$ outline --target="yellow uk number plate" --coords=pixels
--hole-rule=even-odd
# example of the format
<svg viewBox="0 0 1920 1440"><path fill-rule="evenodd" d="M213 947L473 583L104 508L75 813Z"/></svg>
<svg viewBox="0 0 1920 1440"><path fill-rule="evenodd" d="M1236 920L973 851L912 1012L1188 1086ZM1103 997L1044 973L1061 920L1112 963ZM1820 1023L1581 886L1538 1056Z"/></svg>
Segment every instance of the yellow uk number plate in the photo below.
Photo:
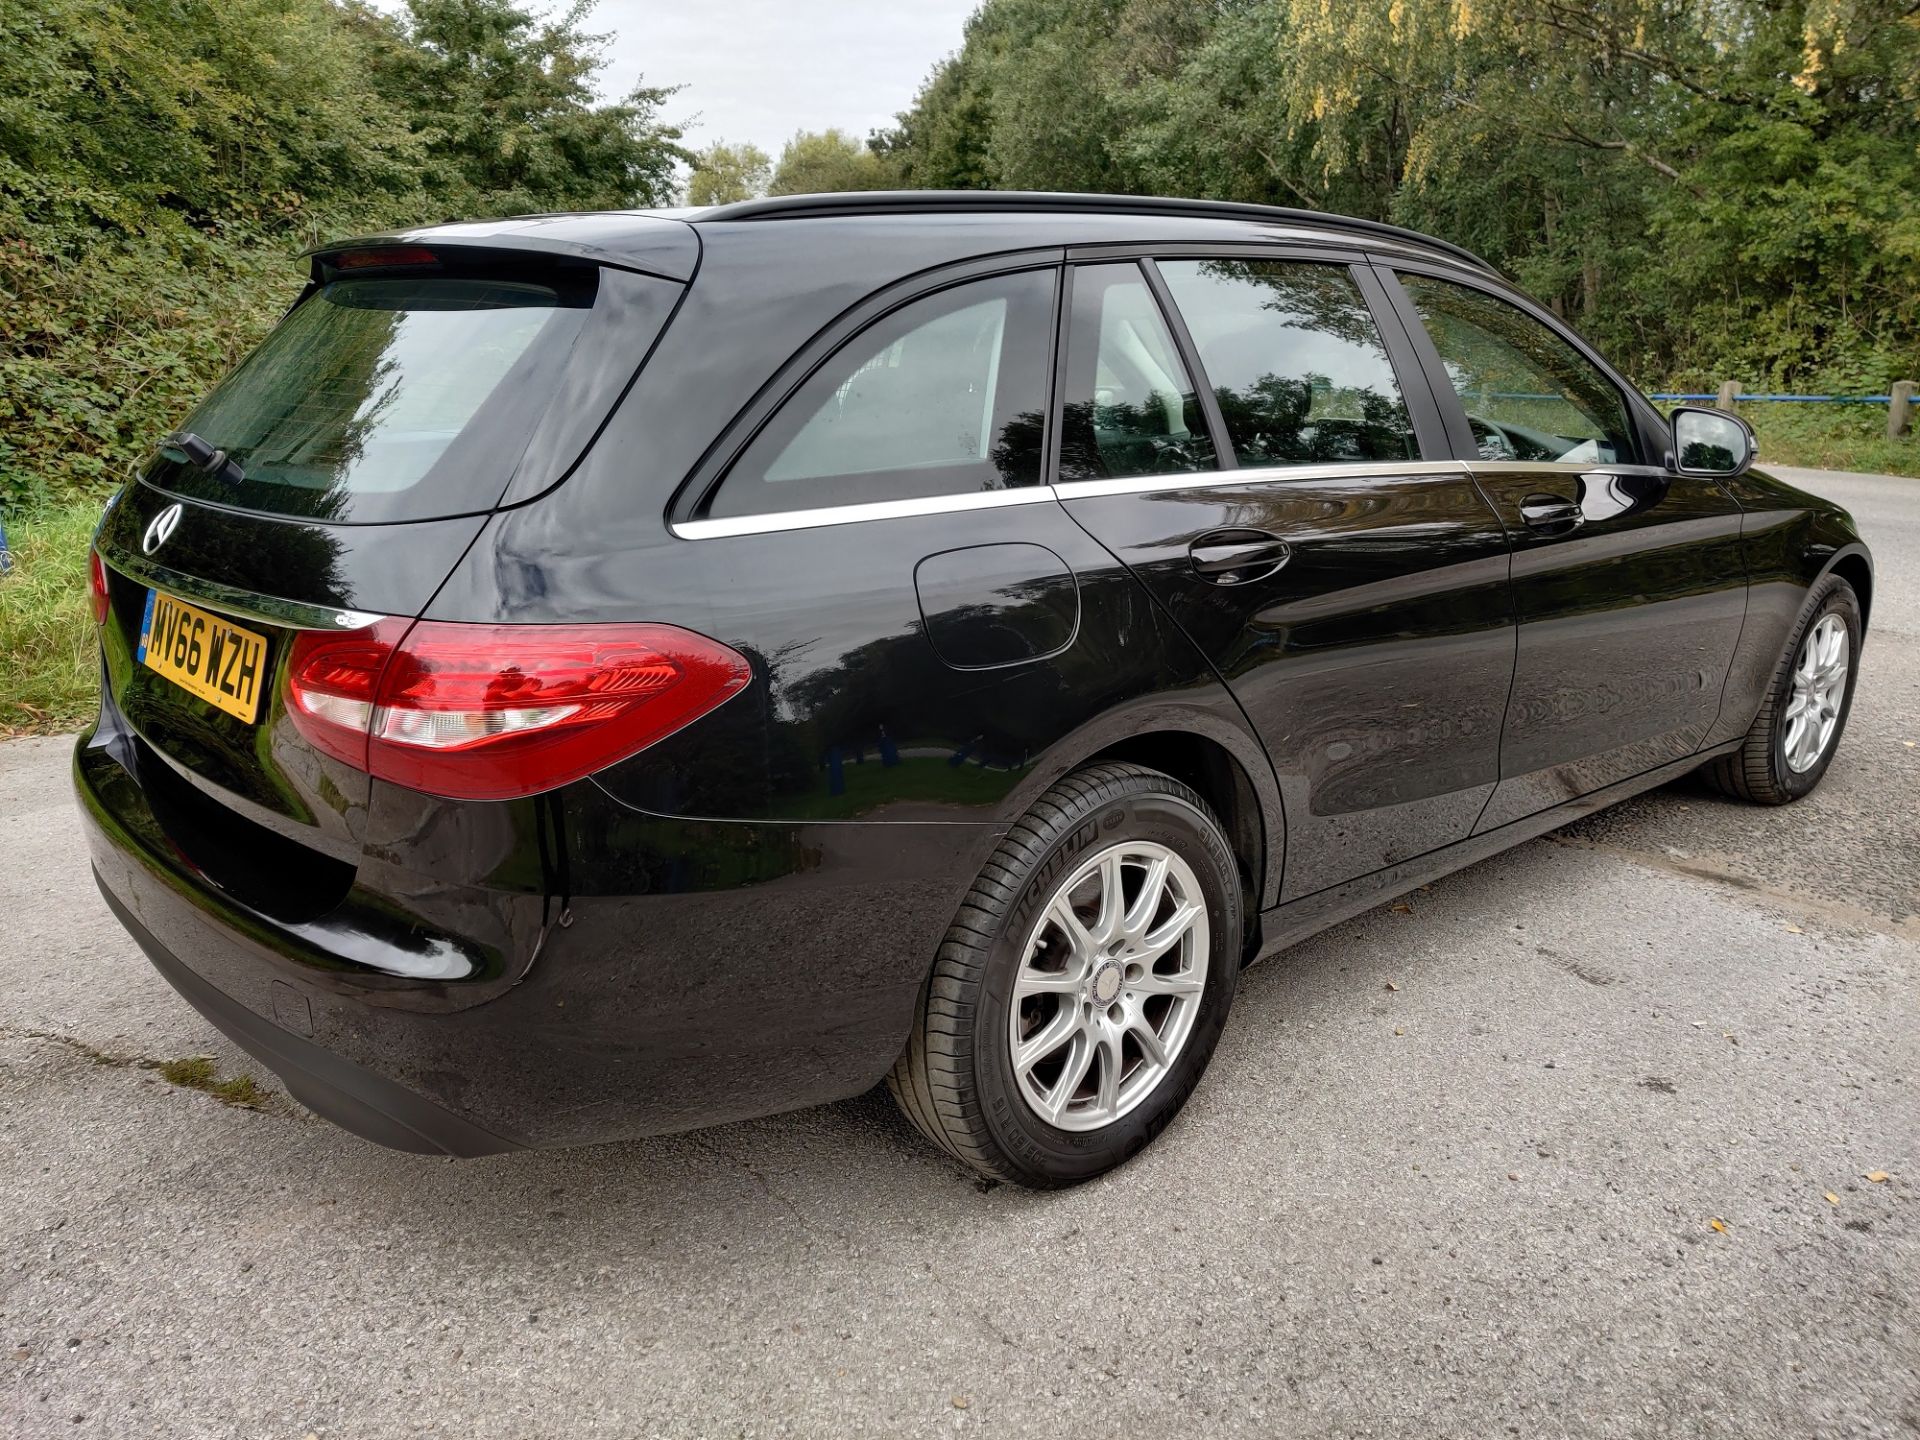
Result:
<svg viewBox="0 0 1920 1440"><path fill-rule="evenodd" d="M258 713L261 688L265 682L266 637L156 590L149 590L139 639L138 660L191 693L249 724Z"/></svg>

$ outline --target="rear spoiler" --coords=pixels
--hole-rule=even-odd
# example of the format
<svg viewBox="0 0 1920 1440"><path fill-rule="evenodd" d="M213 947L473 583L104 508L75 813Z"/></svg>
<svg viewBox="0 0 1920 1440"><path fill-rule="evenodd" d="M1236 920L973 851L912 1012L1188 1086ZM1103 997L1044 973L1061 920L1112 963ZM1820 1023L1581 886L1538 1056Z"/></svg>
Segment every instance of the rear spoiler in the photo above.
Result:
<svg viewBox="0 0 1920 1440"><path fill-rule="evenodd" d="M499 255L517 253L584 261L687 284L698 268L702 244L694 227L680 220L628 212L534 215L438 225L342 239L304 251L316 284L327 278L331 260L350 252L425 250Z"/></svg>

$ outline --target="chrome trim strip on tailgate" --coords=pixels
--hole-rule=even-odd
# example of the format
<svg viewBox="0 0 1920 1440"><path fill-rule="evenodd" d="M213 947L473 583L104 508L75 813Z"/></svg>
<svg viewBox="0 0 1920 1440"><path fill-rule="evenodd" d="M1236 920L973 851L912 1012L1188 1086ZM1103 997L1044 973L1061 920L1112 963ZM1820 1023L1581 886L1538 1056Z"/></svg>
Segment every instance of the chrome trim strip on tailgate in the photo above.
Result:
<svg viewBox="0 0 1920 1440"><path fill-rule="evenodd" d="M109 556L102 554L102 562L138 583L173 594L236 619L286 628L329 631L363 628L385 617L371 613L286 600L243 590L181 572L137 554L122 552Z"/></svg>

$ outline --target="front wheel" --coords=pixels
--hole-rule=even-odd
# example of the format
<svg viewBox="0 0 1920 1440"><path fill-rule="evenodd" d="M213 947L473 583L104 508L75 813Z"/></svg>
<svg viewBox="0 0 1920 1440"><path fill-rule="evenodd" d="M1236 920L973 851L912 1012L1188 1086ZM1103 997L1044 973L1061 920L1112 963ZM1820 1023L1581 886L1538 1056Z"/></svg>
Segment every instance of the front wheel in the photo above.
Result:
<svg viewBox="0 0 1920 1440"><path fill-rule="evenodd" d="M1724 793L1760 804L1783 805L1810 792L1825 774L1838 747L1850 709L1857 673L1863 627L1858 599L1852 587L1838 576L1828 576L1818 585L1781 658L1762 705L1741 748L1710 763L1702 772L1709 783Z"/></svg>
<svg viewBox="0 0 1920 1440"><path fill-rule="evenodd" d="M906 1049L888 1080L903 1111L928 1137L983 1175L1043 1188L1079 1183L1121 1163L1146 1145L1177 1114L1211 1057L1231 1002L1241 955L1241 899L1234 856L1218 822L1198 794L1169 776L1135 765L1103 762L1075 772L1051 788L1007 835L962 904L922 993Z"/></svg>

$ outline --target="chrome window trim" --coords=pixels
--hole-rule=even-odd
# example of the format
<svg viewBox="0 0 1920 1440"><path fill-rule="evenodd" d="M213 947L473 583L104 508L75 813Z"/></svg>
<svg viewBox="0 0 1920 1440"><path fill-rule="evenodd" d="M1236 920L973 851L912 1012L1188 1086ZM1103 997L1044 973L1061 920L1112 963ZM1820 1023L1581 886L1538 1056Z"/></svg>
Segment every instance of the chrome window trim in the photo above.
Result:
<svg viewBox="0 0 1920 1440"><path fill-rule="evenodd" d="M1037 503L1055 499L1052 488L1041 485L1013 489L960 493L716 518L700 518L672 522L670 528L677 537L692 540L738 536Z"/></svg>
<svg viewBox="0 0 1920 1440"><path fill-rule="evenodd" d="M1048 501L1206 489L1236 489L1251 485L1328 480L1383 478L1467 478L1469 462L1441 459L1437 461L1365 462L1214 470L1173 475L1081 480L1007 490L964 493L731 517L672 521L670 531L680 539L701 540L1004 507ZM1590 465L1567 468L1582 472L1597 468ZM1612 471L1634 467L1604 467Z"/></svg>
<svg viewBox="0 0 1920 1440"><path fill-rule="evenodd" d="M1545 473L1578 476L1601 474L1672 478L1675 473L1661 466L1632 463L1613 463L1601 461L1576 461L1476 460L1462 462L1475 474Z"/></svg>
<svg viewBox="0 0 1920 1440"><path fill-rule="evenodd" d="M1339 479L1465 477L1468 468L1463 461L1350 462L1319 465L1249 467L1172 475L1062 481L1052 487L1061 500L1200 489L1240 488L1249 485Z"/></svg>

